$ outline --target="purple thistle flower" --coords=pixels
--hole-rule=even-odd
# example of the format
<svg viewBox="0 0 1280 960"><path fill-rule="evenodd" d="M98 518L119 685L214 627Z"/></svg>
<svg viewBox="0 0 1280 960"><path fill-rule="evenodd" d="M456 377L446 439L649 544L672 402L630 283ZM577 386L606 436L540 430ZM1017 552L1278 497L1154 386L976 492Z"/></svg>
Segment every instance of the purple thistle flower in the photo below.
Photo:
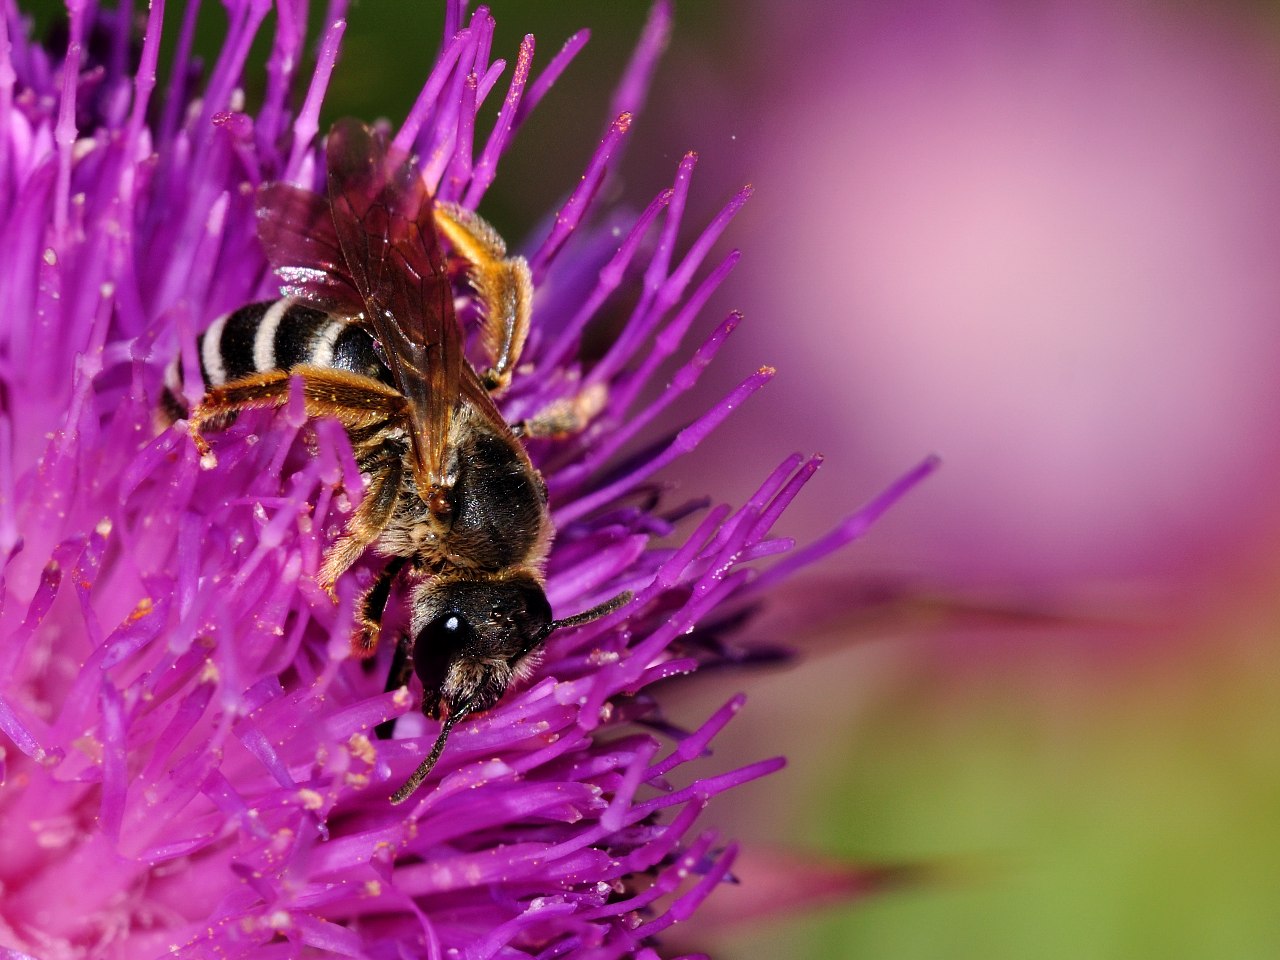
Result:
<svg viewBox="0 0 1280 960"><path fill-rule="evenodd" d="M743 189L688 246L677 241L695 156L682 160L673 184L634 218L587 218L664 42L671 12L659 2L615 101L618 109L587 169L542 236L526 248L537 288L534 326L503 412L514 421L596 385L609 401L590 429L572 439L529 444L549 486L557 537L548 563L546 592L559 617L631 590L635 599L604 619L552 634L537 674L490 710L461 721L427 784L402 808L387 801L432 744L437 726L416 713L413 693L383 691L387 649L372 672L349 659L354 602L370 571L360 567L340 583L337 606L314 581L323 555L358 501L363 482L338 424L306 421L299 397L278 415L251 412L215 439L219 467L204 471L185 431L153 426L164 365L180 351L195 384L193 338L217 315L276 292L255 234L255 187L277 179L317 188L323 173L317 114L343 36L343 3L331 3L312 78L299 77L307 3L281 0L263 103L251 116L238 89L248 49L270 5L229 0L230 27L219 58L198 83L191 57L196 4L182 17L168 90L155 89L164 3L153 0L139 48L127 3L116 13L70 3L67 40L41 47L9 2L0 18L0 212L8 264L0 285L0 557L0 727L9 739L0 758L0 943L11 955L44 957L655 957L663 929L687 917L728 874L736 849L696 823L710 798L782 766L778 757L726 772L702 762L710 742L744 702L736 696L692 732L666 725L653 695L663 680L732 656L721 635L764 588L852 537L931 467L925 464L821 542L760 569L751 564L791 548L769 530L819 462L795 456L781 464L742 508L663 503L653 478L771 378L763 368L682 431L634 452L633 441L697 379L739 320L732 314L683 360L656 400L646 393L738 256L708 263L713 245L750 192ZM511 66L490 57L493 18L453 0L446 5L445 40L413 109L392 135L397 146L416 153L435 196L475 208L514 133L586 39L578 34L538 72L529 36ZM621 333L597 361L578 360L577 341L603 306L636 280L641 291ZM403 629L404 600L392 600L386 630ZM397 716L396 740L375 740L374 727Z"/></svg>

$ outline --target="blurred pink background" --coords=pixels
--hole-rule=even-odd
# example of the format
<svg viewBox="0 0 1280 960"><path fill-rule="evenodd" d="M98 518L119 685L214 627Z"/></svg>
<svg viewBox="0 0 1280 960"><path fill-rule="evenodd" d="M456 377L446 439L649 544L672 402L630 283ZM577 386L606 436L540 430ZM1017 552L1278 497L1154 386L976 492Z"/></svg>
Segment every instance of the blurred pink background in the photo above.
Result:
<svg viewBox="0 0 1280 960"><path fill-rule="evenodd" d="M730 236L746 253L722 303L748 312L732 354L718 369L722 387L763 361L781 369L770 392L713 440L690 470L743 462L744 433L762 462L742 472L739 497L771 459L794 448L825 452L828 464L787 522L810 536L930 451L941 454L945 466L840 562L849 571L877 566L942 583L1109 602L1181 603L1238 580L1276 540L1280 449L1280 322L1280 44L1266 9L1227 4L1056 2L936 2L752 4L725 37L714 64L676 42L652 104L654 114L679 119L684 137L663 131L662 140L695 145L702 155L698 189L722 194L741 179L755 182L757 194ZM648 128L634 149L653 149Z"/></svg>

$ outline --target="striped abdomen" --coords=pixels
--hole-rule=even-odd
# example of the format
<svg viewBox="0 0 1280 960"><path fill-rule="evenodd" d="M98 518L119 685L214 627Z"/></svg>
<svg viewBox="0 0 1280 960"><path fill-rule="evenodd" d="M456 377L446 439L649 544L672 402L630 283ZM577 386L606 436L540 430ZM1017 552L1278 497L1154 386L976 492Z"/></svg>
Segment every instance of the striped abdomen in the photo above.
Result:
<svg viewBox="0 0 1280 960"><path fill-rule="evenodd" d="M206 390L260 373L305 365L346 370L391 384L390 374L375 352L373 340L364 329L347 318L337 317L297 300L287 298L248 305L218 318L197 339L200 372ZM173 420L188 415L183 393L184 382L181 358L176 358L166 371L162 407Z"/></svg>

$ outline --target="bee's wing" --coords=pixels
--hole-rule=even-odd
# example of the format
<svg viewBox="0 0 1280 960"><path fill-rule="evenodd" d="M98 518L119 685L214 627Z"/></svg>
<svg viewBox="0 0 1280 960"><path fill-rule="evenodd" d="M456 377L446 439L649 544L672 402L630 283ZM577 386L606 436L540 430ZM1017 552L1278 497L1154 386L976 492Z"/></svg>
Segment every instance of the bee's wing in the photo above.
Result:
<svg viewBox="0 0 1280 960"><path fill-rule="evenodd" d="M355 120L338 121L327 141L328 182L334 232L354 286L362 299L368 324L381 345L396 385L409 402L416 479L422 491L443 485L450 417L467 367L461 331L454 312L452 288L434 225L432 199L414 162L390 152L386 140Z"/></svg>
<svg viewBox="0 0 1280 960"><path fill-rule="evenodd" d="M258 234L271 266L279 278L281 295L300 297L341 315L354 316L364 310L364 303L353 281L337 237L328 199L313 192L284 182L273 182L260 187L257 197Z"/></svg>

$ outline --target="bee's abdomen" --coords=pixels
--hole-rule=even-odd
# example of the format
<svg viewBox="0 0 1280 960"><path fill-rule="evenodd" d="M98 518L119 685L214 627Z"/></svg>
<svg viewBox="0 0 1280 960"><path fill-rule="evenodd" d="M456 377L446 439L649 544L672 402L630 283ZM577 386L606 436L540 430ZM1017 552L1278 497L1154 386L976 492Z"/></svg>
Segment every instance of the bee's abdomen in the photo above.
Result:
<svg viewBox="0 0 1280 960"><path fill-rule="evenodd" d="M249 305L217 318L197 340L200 373L206 390L273 370L287 370L303 365L342 369L390 383L390 374L375 352L372 337L361 327L345 317L338 317L300 301L287 298ZM187 415L182 397L184 384L181 357L172 362L166 373L163 406L173 418Z"/></svg>

